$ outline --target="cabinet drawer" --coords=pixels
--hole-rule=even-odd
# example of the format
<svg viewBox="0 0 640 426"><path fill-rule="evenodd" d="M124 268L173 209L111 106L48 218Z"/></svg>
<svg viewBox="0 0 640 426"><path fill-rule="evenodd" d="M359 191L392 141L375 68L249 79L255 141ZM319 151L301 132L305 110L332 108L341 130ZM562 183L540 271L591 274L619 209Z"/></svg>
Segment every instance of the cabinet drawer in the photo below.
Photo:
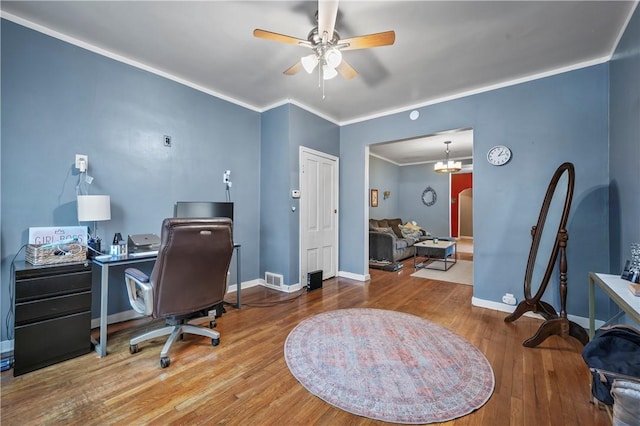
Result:
<svg viewBox="0 0 640 426"><path fill-rule="evenodd" d="M42 300L34 300L15 304L15 322L16 326L24 325L30 323L82 312L90 311L91 307L91 290L80 293L54 297Z"/></svg>
<svg viewBox="0 0 640 426"><path fill-rule="evenodd" d="M91 271L81 272L58 275L53 275L45 277L33 278L17 280L15 285L16 293L16 302L22 302L30 300L57 296L75 292L86 291L90 291L91 287Z"/></svg>
<svg viewBox="0 0 640 426"><path fill-rule="evenodd" d="M14 359L14 376L19 375L63 361L90 352L91 348L90 333L90 312L76 314L23 326L15 327Z"/></svg>

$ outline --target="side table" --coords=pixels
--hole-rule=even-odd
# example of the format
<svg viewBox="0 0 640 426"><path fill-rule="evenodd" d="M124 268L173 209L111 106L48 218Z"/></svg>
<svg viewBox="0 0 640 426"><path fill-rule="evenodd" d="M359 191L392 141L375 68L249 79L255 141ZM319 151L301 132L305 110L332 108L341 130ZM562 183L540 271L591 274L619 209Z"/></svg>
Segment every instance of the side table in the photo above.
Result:
<svg viewBox="0 0 640 426"><path fill-rule="evenodd" d="M456 241L440 240L437 244L432 240L425 240L414 244L415 249L414 256L414 269L420 269L420 268L441 270L446 271L450 269L457 261L457 252ZM438 260L444 263L443 268L429 267L431 265L423 266L423 262L418 263L416 259L418 255L427 257L431 259Z"/></svg>

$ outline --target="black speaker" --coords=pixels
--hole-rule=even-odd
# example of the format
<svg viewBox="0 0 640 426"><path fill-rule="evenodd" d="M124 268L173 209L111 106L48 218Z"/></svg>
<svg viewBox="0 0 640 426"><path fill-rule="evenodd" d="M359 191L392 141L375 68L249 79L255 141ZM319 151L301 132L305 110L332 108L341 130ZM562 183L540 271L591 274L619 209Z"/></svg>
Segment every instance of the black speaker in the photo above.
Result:
<svg viewBox="0 0 640 426"><path fill-rule="evenodd" d="M321 270L315 270L317 271L308 272L307 277L307 290L310 291L322 288L322 277L323 271Z"/></svg>

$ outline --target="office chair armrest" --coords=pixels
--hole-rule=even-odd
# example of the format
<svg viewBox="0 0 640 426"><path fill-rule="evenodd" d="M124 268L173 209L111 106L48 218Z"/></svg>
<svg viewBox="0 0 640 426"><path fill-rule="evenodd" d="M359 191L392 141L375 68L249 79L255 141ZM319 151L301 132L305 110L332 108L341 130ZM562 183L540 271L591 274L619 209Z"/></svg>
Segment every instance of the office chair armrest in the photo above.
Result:
<svg viewBox="0 0 640 426"><path fill-rule="evenodd" d="M141 271L135 268L129 268L125 270L125 280L127 291L132 308L138 313L146 315L152 315L153 311L153 288L147 275Z"/></svg>

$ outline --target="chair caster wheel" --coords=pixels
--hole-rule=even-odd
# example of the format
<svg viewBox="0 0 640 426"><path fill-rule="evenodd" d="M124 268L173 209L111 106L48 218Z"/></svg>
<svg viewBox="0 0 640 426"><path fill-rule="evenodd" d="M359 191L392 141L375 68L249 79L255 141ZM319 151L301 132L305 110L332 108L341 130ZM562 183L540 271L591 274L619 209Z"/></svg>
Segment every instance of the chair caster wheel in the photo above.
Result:
<svg viewBox="0 0 640 426"><path fill-rule="evenodd" d="M218 338L214 338L211 340L212 346L218 346L220 342L220 339Z"/></svg>
<svg viewBox="0 0 640 426"><path fill-rule="evenodd" d="M209 326L211 329L215 328L217 324L215 320L209 322Z"/></svg>
<svg viewBox="0 0 640 426"><path fill-rule="evenodd" d="M166 357L164 357L160 359L160 364L161 368L167 368L170 364L170 358Z"/></svg>
<svg viewBox="0 0 640 426"><path fill-rule="evenodd" d="M129 348L130 354L134 354L138 352L139 350L138 345L136 344L132 345L131 344Z"/></svg>

